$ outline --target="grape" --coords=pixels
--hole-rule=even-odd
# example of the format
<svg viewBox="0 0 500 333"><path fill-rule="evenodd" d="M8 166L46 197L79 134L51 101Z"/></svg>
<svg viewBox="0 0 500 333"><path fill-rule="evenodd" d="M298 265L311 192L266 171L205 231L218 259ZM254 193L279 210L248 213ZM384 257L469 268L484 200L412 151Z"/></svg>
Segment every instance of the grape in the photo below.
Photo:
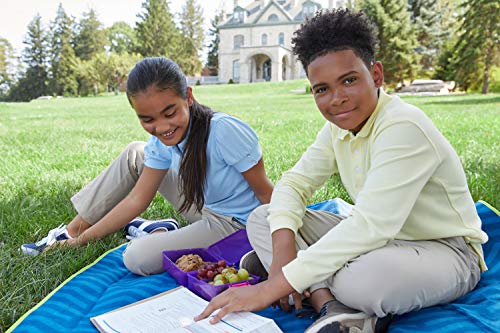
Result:
<svg viewBox="0 0 500 333"><path fill-rule="evenodd" d="M240 281L243 281L248 280L249 276L249 272L245 269L244 268L240 268L238 271L237 275L238 275Z"/></svg>
<svg viewBox="0 0 500 333"><path fill-rule="evenodd" d="M207 277L207 269L203 267L202 267L198 269L198 275L203 278L206 277Z"/></svg>
<svg viewBox="0 0 500 333"><path fill-rule="evenodd" d="M230 273L228 277L227 275L227 279L229 283L239 282L237 281L239 281L238 276L237 274L231 273L231 275Z"/></svg>
<svg viewBox="0 0 500 333"><path fill-rule="evenodd" d="M219 262L218 260L217 266L220 267L225 268L226 266L226 261L224 260L220 260Z"/></svg>
<svg viewBox="0 0 500 333"><path fill-rule="evenodd" d="M209 279L213 279L213 278L215 274L213 270L208 270L206 273L206 277Z"/></svg>

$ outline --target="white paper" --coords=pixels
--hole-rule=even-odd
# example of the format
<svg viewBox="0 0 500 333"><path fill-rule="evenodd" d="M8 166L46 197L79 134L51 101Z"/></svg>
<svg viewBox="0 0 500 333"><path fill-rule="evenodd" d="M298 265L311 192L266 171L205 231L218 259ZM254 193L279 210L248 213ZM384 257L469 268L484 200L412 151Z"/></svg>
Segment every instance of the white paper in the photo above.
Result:
<svg viewBox="0 0 500 333"><path fill-rule="evenodd" d="M272 320L249 312L242 312L232 313L224 317L222 321L213 325L208 322L209 318L194 323L193 318L204 310L208 302L197 296L187 289L181 287L176 289L110 312L91 318L92 323L102 332L119 333L151 333L155 332L194 333L244 333L278 333L282 332Z"/></svg>

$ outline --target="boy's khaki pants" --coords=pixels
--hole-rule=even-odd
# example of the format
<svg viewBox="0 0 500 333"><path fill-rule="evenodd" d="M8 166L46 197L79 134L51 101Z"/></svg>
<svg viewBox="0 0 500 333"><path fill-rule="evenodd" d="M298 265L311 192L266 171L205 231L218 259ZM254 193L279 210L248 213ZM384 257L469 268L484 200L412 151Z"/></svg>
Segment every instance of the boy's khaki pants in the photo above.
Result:
<svg viewBox="0 0 500 333"><path fill-rule="evenodd" d="M424 241L393 240L383 247L369 252L351 260L328 279L309 288L311 292L319 288L329 288L336 299L347 306L378 317L384 317L389 314L401 314L422 308L453 301L472 290L480 280L480 270L476 253L466 243L461 236L452 238ZM301 251L317 241L332 228L341 222L345 217L324 211L307 210L301 227L296 235L296 248ZM267 221L268 205L264 205L257 208L250 216L247 223L247 230L250 241L258 256L268 271L272 260L272 245L270 229Z"/></svg>
<svg viewBox="0 0 500 333"><path fill-rule="evenodd" d="M171 232L156 233L140 238L132 240L123 254L124 265L131 271L137 274L144 275L156 274L164 271L162 264L162 251L189 248L206 247L236 231L244 227L240 222L234 221L232 217L226 216L204 208L200 214L193 209L181 214L191 223L187 226ZM135 185L144 167L144 150L145 142L133 142L99 175L79 192L71 198L72 203L80 216L90 224L95 224L122 200L126 197ZM177 174L169 170L157 191L177 210L182 204L182 197L179 192Z"/></svg>

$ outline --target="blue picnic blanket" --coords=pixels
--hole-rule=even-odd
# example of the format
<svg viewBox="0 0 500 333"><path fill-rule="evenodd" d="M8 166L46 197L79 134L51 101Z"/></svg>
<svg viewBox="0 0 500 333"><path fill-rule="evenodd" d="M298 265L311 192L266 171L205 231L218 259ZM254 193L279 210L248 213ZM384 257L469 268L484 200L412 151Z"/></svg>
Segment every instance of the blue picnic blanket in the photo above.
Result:
<svg viewBox="0 0 500 333"><path fill-rule="evenodd" d="M96 331L89 318L129 304L171 289L179 285L167 273L143 277L131 273L123 266L122 255L125 244L106 253L93 263L71 277L15 323L6 333L15 332L76 332L80 333ZM476 206L483 223L483 228L491 239L484 246L485 257L489 270L483 274L480 282L475 290L453 303L429 308L395 318L388 331L397 333L406 332L500 332L500 218L493 208L482 202L478 202ZM272 318L285 333L302 332L312 323L312 319L300 319L289 313L276 309L268 308L257 313L268 318ZM350 207L340 200L331 200L313 205L309 208L327 210L346 216Z"/></svg>

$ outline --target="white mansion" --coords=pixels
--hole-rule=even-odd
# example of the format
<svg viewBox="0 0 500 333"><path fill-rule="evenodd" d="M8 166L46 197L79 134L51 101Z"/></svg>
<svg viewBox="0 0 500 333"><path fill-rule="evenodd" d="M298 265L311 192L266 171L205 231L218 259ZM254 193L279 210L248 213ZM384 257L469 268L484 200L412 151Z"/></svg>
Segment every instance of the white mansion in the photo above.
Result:
<svg viewBox="0 0 500 333"><path fill-rule="evenodd" d="M291 51L291 39L294 31L297 30L306 17L313 15L318 9L322 8L320 3L309 0L260 0L242 1L234 0L233 14L228 15L228 19L219 26L220 39L219 50L219 81L225 83L231 79L235 82L243 83L265 81L279 81L302 78L305 74L299 62L297 62ZM341 7L354 1L339 0L328 0L328 8ZM247 3L244 8L242 3Z"/></svg>

